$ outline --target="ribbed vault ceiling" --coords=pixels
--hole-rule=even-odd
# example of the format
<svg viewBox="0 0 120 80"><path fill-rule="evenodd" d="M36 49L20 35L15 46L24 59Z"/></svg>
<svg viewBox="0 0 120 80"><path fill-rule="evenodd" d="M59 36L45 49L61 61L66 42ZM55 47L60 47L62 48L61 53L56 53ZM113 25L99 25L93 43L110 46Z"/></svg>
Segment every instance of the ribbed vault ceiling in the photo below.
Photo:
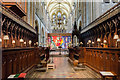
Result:
<svg viewBox="0 0 120 80"><path fill-rule="evenodd" d="M60 12L65 15L66 15L66 17L67 19L72 9L73 2L71 1L73 0L47 0L46 3L47 10L49 13L50 18L52 18L53 15L58 13L59 12Z"/></svg>

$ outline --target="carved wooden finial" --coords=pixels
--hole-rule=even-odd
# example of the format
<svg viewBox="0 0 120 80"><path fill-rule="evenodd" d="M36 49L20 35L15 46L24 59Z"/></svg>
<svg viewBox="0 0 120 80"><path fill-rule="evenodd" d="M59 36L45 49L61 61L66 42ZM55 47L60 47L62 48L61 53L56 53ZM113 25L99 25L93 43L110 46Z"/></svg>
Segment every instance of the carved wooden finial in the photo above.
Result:
<svg viewBox="0 0 120 80"><path fill-rule="evenodd" d="M111 21L115 24L115 27L117 27L119 23L118 19L116 18Z"/></svg>

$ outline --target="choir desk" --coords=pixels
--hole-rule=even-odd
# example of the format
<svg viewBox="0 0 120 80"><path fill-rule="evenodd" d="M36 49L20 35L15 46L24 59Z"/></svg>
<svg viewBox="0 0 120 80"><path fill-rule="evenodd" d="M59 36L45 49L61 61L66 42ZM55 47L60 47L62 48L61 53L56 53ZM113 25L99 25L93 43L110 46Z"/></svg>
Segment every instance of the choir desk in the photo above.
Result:
<svg viewBox="0 0 120 80"><path fill-rule="evenodd" d="M115 80L117 80L117 75L114 73L107 71L100 71L100 75L102 76L102 80L110 79Z"/></svg>

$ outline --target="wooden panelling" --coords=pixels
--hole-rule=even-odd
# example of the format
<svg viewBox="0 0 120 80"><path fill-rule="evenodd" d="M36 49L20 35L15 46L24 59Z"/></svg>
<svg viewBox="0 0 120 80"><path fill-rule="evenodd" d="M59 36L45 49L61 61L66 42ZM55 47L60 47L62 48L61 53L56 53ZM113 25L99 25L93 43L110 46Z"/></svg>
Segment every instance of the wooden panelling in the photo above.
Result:
<svg viewBox="0 0 120 80"><path fill-rule="evenodd" d="M118 56L120 53L120 49L111 49L107 48L109 49L105 48L86 48L85 58L86 56L85 60L86 58L86 63L90 65L100 71L107 71L116 72L114 73L119 74L120 72L119 71L119 67L120 67L118 63L119 63L118 60Z"/></svg>
<svg viewBox="0 0 120 80"><path fill-rule="evenodd" d="M24 71L28 68L39 63L40 63L40 55L44 54L44 55L48 56L46 57L46 61L48 60L49 56L49 47L48 49L42 48L14 48L12 49L3 49L2 54L2 79L6 79L10 74L15 74L20 73Z"/></svg>
<svg viewBox="0 0 120 80"><path fill-rule="evenodd" d="M69 48L69 53L70 51L69 57L73 60L74 60L74 56L73 55L75 54L84 55L83 57L79 57L79 62L83 62L88 66L94 70L99 73L99 71L110 71L116 74L117 74L118 77L120 77L120 49L116 48L89 48L83 47L85 48L80 48L76 49L72 48Z"/></svg>
<svg viewBox="0 0 120 80"><path fill-rule="evenodd" d="M2 22L1 20L2 26L1 24L2 30L2 37L1 35L2 41L2 47L5 47L5 41L3 39L4 35L8 35L9 39L7 42L7 48L15 48L13 47L18 48L19 46L19 48L21 47L20 42L21 37L24 41L25 43L26 41L26 46L24 45L23 47L28 47L30 46L28 42L29 42L30 39L32 41L31 46L34 46L34 43L38 42L37 41L37 37L36 30L31 26L23 20L18 16L15 14L10 12L14 12L12 11L4 6L5 5L0 5L2 7L0 7L3 11L2 12ZM14 47L12 43L12 42L14 40L15 42ZM4 12L5 10L5 14Z"/></svg>
<svg viewBox="0 0 120 80"><path fill-rule="evenodd" d="M75 54L77 58L78 57L79 64L80 63L84 63L85 62L84 49L85 48L69 48L69 58L74 61L75 59L74 55L75 57Z"/></svg>

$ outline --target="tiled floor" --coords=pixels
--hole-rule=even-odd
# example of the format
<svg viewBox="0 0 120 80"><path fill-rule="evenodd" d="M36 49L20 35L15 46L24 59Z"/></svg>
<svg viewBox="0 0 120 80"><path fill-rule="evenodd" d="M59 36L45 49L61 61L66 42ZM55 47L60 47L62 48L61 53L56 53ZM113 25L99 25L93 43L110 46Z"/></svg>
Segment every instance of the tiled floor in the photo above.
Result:
<svg viewBox="0 0 120 80"><path fill-rule="evenodd" d="M57 67L53 70L51 69L45 72L42 72L36 71L33 73L32 74L30 78L96 78L86 70L76 71L74 71L72 67L68 61L68 57L53 57L53 61L56 66Z"/></svg>

